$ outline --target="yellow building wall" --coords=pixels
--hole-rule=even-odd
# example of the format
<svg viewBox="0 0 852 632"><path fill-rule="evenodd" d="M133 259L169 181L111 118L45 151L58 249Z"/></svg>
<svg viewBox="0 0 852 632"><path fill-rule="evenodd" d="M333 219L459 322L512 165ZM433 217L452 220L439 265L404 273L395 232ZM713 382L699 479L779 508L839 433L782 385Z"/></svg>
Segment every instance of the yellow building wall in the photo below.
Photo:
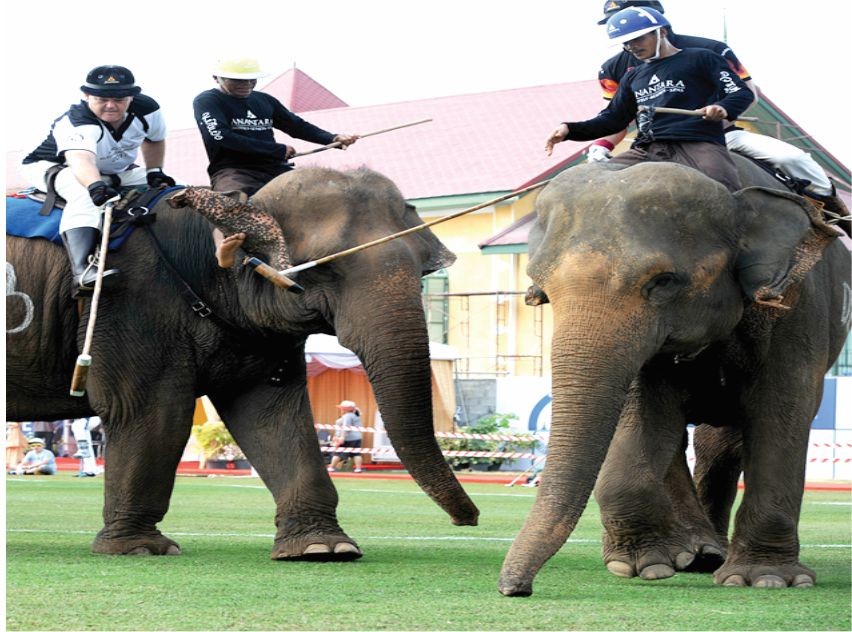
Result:
<svg viewBox="0 0 852 632"><path fill-rule="evenodd" d="M529 307L524 302L524 294L531 281L526 274L527 254L483 254L477 245L532 212L537 191L520 199L490 207L434 226L432 230L458 258L448 270L449 293L456 295L449 299L449 319L448 344L456 348L463 357L455 363L458 374L463 377L485 377L511 375L534 375L549 374L549 342L552 329L549 306ZM435 220L442 214L429 213L423 220ZM453 208L441 213L446 215L463 209Z"/></svg>

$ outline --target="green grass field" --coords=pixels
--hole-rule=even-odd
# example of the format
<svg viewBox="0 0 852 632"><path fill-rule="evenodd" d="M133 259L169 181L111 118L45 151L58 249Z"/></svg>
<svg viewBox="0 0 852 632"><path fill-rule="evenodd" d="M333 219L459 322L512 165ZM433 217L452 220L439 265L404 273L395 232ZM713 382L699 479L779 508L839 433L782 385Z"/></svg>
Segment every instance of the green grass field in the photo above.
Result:
<svg viewBox="0 0 852 632"><path fill-rule="evenodd" d="M679 574L663 582L619 579L606 572L600 558L600 525L596 506L592 503L568 543L539 573L532 598L503 598L495 588L504 555L532 505L535 489L488 484L464 485L482 512L479 528L453 527L447 518L412 482L374 479L335 479L340 495L339 522L366 552L360 561L344 564L273 563L268 557L272 545L274 508L270 496L257 478L179 478L163 531L184 547L180 557L111 557L91 555L88 548L101 523L102 479L77 479L64 472L53 478L7 477L7 598L6 625L9 630L712 630L850 630L852 619L850 568L850 494L807 492L801 526L802 560L817 571L817 586L806 590L760 590L717 587L708 575Z"/></svg>

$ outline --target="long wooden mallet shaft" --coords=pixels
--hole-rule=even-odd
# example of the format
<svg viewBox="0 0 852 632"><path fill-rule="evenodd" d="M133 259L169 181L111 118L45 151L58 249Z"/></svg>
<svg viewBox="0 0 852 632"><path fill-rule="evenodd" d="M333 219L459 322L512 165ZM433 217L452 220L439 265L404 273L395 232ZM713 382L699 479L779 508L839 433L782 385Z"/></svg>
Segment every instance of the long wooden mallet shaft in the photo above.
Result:
<svg viewBox="0 0 852 632"><path fill-rule="evenodd" d="M424 119L417 121L411 122L370 132L359 135L360 139L385 133L399 129L418 125L432 121L432 119ZM336 142L306 151L297 153L290 157L291 159L313 154L342 146L342 142Z"/></svg>
<svg viewBox="0 0 852 632"><path fill-rule="evenodd" d="M402 231L333 254L308 262L303 263L284 270L279 271L279 274L290 274L305 270L355 253L430 227L492 205L510 198L518 196L541 187L549 183L550 179L529 186L503 195L474 206Z"/></svg>
<svg viewBox="0 0 852 632"><path fill-rule="evenodd" d="M638 111L651 111L655 113L672 114L677 114L689 116L703 116L702 112L678 108L643 106L639 106ZM754 117L738 117L738 120L751 121L757 121L758 119Z"/></svg>
<svg viewBox="0 0 852 632"><path fill-rule="evenodd" d="M106 262L109 240L113 204L120 198L116 197L108 201L105 206L102 232L96 280L89 312L89 318L82 351L78 356L72 378L70 390L70 395L81 398L85 393L89 368L92 362L91 349L98 308L99 300L103 283L103 274L106 268Z"/></svg>

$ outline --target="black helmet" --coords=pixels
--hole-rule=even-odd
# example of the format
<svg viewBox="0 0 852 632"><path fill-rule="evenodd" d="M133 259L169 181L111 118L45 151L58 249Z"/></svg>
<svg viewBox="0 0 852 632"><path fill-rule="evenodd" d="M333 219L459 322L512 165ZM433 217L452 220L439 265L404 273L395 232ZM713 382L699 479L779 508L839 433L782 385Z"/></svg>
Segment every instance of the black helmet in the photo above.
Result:
<svg viewBox="0 0 852 632"><path fill-rule="evenodd" d="M662 14L664 11L662 4L657 0L606 0L603 8L604 18L597 23L600 25L606 24L610 17L623 9L630 7L650 7Z"/></svg>
<svg viewBox="0 0 852 632"><path fill-rule="evenodd" d="M142 89L135 85L135 79L131 71L125 67L113 65L97 66L88 73L85 84L79 87L84 93L95 96L119 98L138 95Z"/></svg>

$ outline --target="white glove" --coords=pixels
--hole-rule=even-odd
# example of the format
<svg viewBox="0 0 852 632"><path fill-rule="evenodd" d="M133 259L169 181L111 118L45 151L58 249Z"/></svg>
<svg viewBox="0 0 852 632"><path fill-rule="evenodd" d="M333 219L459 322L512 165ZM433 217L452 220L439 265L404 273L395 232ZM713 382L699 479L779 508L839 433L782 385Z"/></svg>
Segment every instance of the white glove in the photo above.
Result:
<svg viewBox="0 0 852 632"><path fill-rule="evenodd" d="M587 161L591 163L594 162L604 162L608 161L613 157L609 149L602 145L594 144L587 149Z"/></svg>

